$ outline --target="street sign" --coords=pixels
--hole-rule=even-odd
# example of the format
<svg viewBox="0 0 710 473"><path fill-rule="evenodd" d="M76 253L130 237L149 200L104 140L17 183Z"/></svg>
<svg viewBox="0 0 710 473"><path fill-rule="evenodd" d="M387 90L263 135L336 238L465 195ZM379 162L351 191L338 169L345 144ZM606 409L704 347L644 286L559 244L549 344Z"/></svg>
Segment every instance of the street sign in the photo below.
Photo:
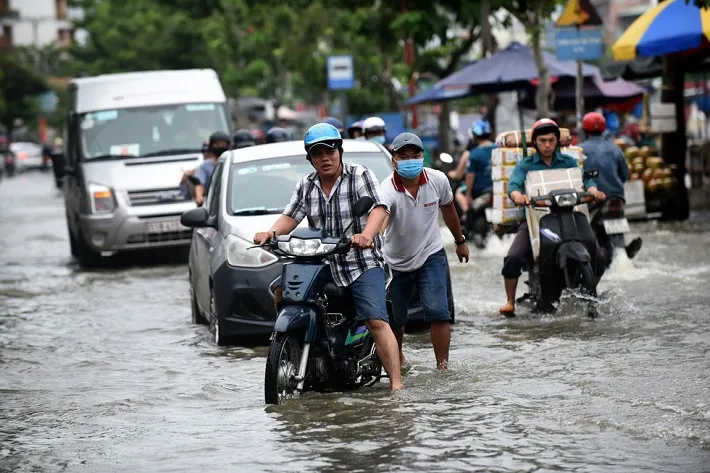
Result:
<svg viewBox="0 0 710 473"><path fill-rule="evenodd" d="M354 79L353 60L351 55L340 55L338 56L329 56L327 59L327 70L328 88L331 90L343 90L352 89L354 85Z"/></svg>
<svg viewBox="0 0 710 473"><path fill-rule="evenodd" d="M602 57L604 53L603 37L601 28L597 27L565 27L561 28L555 28L555 35L556 55L558 60L574 60L579 61L592 60L596 60Z"/></svg>
<svg viewBox="0 0 710 473"><path fill-rule="evenodd" d="M54 91L49 91L40 95L40 110L44 113L53 113L56 109L59 101L57 96Z"/></svg>

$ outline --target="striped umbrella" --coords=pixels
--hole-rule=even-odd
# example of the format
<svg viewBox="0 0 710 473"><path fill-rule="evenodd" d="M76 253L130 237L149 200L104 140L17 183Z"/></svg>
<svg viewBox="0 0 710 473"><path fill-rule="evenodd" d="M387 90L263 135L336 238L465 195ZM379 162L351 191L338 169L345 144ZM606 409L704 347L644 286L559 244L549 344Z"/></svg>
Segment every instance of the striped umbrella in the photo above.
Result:
<svg viewBox="0 0 710 473"><path fill-rule="evenodd" d="M620 61L631 61L638 56L649 57L681 52L697 48L710 39L710 10L700 9L691 2L686 4L686 0L667 0L660 3L643 14L633 23L615 43L612 48L614 59Z"/></svg>

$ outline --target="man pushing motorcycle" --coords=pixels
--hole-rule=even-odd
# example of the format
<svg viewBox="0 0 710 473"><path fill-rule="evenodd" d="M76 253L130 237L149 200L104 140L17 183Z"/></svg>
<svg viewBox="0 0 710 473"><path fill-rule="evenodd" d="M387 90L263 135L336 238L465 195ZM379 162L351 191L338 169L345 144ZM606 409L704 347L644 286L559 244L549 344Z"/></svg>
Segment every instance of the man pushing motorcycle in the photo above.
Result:
<svg viewBox="0 0 710 473"><path fill-rule="evenodd" d="M575 158L561 153L559 149L560 129L552 119L542 118L533 125L531 140L536 152L518 162L508 183L508 195L518 206L530 205L530 198L524 192L525 181L528 171L574 168L580 166ZM500 313L507 316L513 316L515 312L515 298L518 281L524 267L533 263L533 253L527 226L524 220L519 227L513 242L505 259L502 274L505 280L505 288L507 300L506 304L500 308ZM594 197L598 201L604 201L606 197L603 192L599 192L593 179L584 179L584 186ZM597 271L596 277L601 277L604 269L604 263L595 264Z"/></svg>
<svg viewBox="0 0 710 473"><path fill-rule="evenodd" d="M322 228L330 234L339 234L352 223L350 239L355 249L344 255L332 255L329 259L333 280L338 286L349 287L354 301L357 320L363 320L375 341L378 356L390 379L390 390L397 390L402 388L397 340L389 324L386 305L384 263L381 248L382 244L379 233L387 214L378 182L373 172L364 167L343 162L342 136L336 128L326 123L319 123L308 129L304 139L306 158L316 170L300 180L291 199L284 212L268 231L257 233L254 238L254 244L262 245L272 237L291 233L305 217L311 227ZM369 215L359 218L353 216L352 210L358 199L365 196L371 197L375 204Z"/></svg>

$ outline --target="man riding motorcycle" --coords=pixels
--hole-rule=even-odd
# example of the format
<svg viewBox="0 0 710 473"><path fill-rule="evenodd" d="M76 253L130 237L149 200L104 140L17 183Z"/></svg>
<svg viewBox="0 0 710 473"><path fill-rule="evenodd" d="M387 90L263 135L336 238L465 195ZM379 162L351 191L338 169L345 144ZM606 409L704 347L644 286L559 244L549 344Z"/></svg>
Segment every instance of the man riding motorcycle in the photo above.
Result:
<svg viewBox="0 0 710 473"><path fill-rule="evenodd" d="M368 117L363 123L362 129L365 139L384 145L386 142L386 124L380 117Z"/></svg>
<svg viewBox="0 0 710 473"><path fill-rule="evenodd" d="M574 157L562 154L559 149L560 128L552 119L544 118L539 120L533 125L531 140L536 152L518 162L508 183L508 189L509 197L519 206L530 205L530 198L524 192L525 181L528 172L545 170L574 168L580 166ZM507 316L512 316L515 312L515 298L518 281L524 268L533 263L533 253L527 224L524 220L520 225L513 242L505 259L502 274L505 280L505 288L507 300L506 304L500 308L500 313ZM584 186L594 197L598 201L603 201L607 198L604 193L598 190L595 183L592 179L585 179ZM603 261L596 264L598 279L603 274L604 266Z"/></svg>
<svg viewBox="0 0 710 473"><path fill-rule="evenodd" d="M624 183L628 178L628 165L621 149L616 145L602 136L606 128L606 121L603 115L597 112L589 112L583 118L583 129L588 136L587 140L580 144L586 158L584 165L584 170L598 170L598 175L595 180L599 189L606 194L608 198L621 198L625 203L624 190ZM637 254L643 244L640 237L635 239L626 247L623 234L615 236L620 240L620 246L625 247L627 256L631 259ZM606 255L607 259L612 255Z"/></svg>
<svg viewBox="0 0 710 473"><path fill-rule="evenodd" d="M345 255L335 255L328 257L333 280L338 286L349 287L354 301L357 320L363 321L374 338L379 358L390 378L390 389L395 390L402 388L397 340L390 326L386 305L384 263L381 249L382 241L379 233L386 217L386 208L377 179L372 171L362 166L343 163L342 137L336 128L326 123L319 123L308 129L304 139L306 158L316 170L300 180L290 201L284 212L267 232L256 233L253 243L260 245L279 235L286 235L292 232L304 218L308 219L309 226L323 229L333 236L354 224L348 232L354 249ZM353 218L353 207L358 198L368 196L373 199L375 205L368 216Z"/></svg>
<svg viewBox="0 0 710 473"><path fill-rule="evenodd" d="M290 141L291 139L289 133L285 129L278 127L272 127L267 131L265 140L267 144L271 143L282 142Z"/></svg>
<svg viewBox="0 0 710 473"><path fill-rule="evenodd" d="M363 136L362 130L363 120L358 120L350 125L347 130L348 138L353 139L361 139Z"/></svg>
<svg viewBox="0 0 710 473"><path fill-rule="evenodd" d="M238 149L250 146L255 146L256 142L250 131L246 129L238 129L234 134L232 140L232 149Z"/></svg>

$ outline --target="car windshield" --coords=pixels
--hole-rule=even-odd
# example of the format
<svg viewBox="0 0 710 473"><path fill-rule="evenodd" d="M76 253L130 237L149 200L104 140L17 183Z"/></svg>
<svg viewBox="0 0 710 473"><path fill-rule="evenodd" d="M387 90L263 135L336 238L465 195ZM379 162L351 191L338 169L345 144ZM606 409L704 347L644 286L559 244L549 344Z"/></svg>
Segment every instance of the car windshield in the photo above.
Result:
<svg viewBox="0 0 710 473"><path fill-rule="evenodd" d="M82 156L84 160L109 159L162 156L184 153L199 153L203 142L215 131L229 132L225 110L222 104L212 103L193 103L97 111L80 115L79 122L81 138Z"/></svg>
<svg viewBox="0 0 710 473"><path fill-rule="evenodd" d="M314 170L310 163L306 160L305 155L285 157L278 159L268 159L232 164L228 195L228 211L233 215L243 215L263 213L281 213L289 202L299 180ZM389 158L383 153L376 152L364 153L349 153L345 152L345 162L349 164L359 164L371 169L381 183L392 171Z"/></svg>

